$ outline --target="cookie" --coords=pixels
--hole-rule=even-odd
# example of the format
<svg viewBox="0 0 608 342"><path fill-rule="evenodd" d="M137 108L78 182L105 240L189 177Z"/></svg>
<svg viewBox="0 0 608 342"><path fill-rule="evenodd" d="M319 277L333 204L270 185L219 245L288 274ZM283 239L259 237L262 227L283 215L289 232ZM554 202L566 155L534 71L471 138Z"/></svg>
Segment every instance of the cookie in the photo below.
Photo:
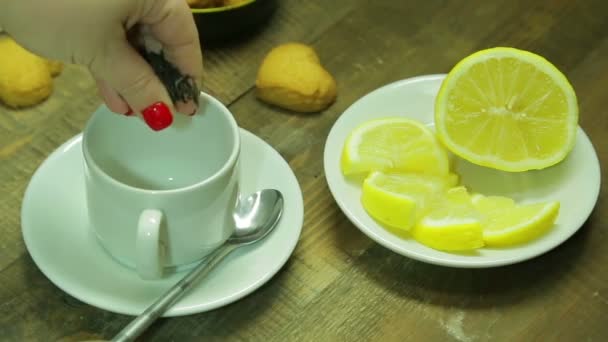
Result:
<svg viewBox="0 0 608 342"><path fill-rule="evenodd" d="M334 78L321 64L320 59L312 47L300 43L288 43L276 47L270 51L264 59L258 71L256 82L256 94L259 99L267 103L286 109L298 112L317 112L325 109L334 102L337 95L337 87Z"/></svg>
<svg viewBox="0 0 608 342"><path fill-rule="evenodd" d="M0 37L0 101L9 106L14 108L30 106L40 103L50 96L52 92L53 86L52 78L48 63L45 59L35 55L20 46L12 39L8 37Z"/></svg>

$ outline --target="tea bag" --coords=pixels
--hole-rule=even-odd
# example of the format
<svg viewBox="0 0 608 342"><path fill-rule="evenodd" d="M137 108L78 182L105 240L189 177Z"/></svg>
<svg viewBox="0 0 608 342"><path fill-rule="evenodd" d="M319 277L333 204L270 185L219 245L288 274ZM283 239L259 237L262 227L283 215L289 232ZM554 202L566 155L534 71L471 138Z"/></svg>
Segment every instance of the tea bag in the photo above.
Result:
<svg viewBox="0 0 608 342"><path fill-rule="evenodd" d="M191 76L182 74L179 69L166 59L161 45L148 31L146 26L141 25L133 28L130 32L129 39L133 45L144 59L151 65L158 77L167 89L168 93L174 104L178 102L185 102L193 101L198 105L199 94L200 92L195 81Z"/></svg>

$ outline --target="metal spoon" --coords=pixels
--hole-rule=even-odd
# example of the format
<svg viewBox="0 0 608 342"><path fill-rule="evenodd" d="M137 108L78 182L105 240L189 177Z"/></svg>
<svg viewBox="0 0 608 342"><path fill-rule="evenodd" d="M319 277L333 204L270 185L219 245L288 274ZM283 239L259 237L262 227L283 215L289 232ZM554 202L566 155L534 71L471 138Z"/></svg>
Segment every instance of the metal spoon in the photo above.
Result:
<svg viewBox="0 0 608 342"><path fill-rule="evenodd" d="M252 194L238 203L233 214L233 218L235 222L235 231L225 243L213 252L206 258L207 262L202 262L188 273L183 279L178 282L114 337L113 341L133 341L201 278L209 274L212 269L226 256L237 248L259 241L272 231L278 222L283 210L283 196L278 190L270 189L265 189Z"/></svg>

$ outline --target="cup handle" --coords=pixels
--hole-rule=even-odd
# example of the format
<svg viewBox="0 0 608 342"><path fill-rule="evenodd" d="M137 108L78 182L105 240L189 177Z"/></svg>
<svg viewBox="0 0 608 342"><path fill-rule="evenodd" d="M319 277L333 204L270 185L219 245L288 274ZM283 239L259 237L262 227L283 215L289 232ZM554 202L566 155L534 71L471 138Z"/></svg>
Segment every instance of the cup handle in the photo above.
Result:
<svg viewBox="0 0 608 342"><path fill-rule="evenodd" d="M138 231L136 243L136 269L140 277L148 280L161 278L162 274L162 262L160 232L163 215L160 210L152 209L145 209L140 215L138 225Z"/></svg>

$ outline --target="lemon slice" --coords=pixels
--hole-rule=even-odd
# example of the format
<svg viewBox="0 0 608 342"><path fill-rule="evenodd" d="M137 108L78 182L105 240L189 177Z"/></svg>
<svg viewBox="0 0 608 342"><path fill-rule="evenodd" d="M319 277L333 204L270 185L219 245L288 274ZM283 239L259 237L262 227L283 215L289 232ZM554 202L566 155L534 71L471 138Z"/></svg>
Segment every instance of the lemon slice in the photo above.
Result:
<svg viewBox="0 0 608 342"><path fill-rule="evenodd" d="M425 173L439 175L447 175L449 170L449 163L446 150L440 145L433 132L421 123L413 119L398 118L390 118L376 119L365 122L354 129L346 139L342 154L341 165L342 171L345 175L364 174L374 171L393 171Z"/></svg>
<svg viewBox="0 0 608 342"><path fill-rule="evenodd" d="M483 234L483 238L487 246L509 246L524 243L535 239L544 234L552 228L558 215L560 206L559 202L554 201L541 203L519 205L509 198L497 196L490 196L486 197L482 195L476 194L472 196L472 204L480 214L482 218Z"/></svg>
<svg viewBox="0 0 608 342"><path fill-rule="evenodd" d="M546 59L533 53L513 48L499 47L477 52L463 59L449 73L442 84L435 102L435 122L438 137L451 152L475 164L513 172L547 168L563 160L574 146L578 122L578 105L574 90L564 75Z"/></svg>
<svg viewBox="0 0 608 342"><path fill-rule="evenodd" d="M424 213L427 205L436 194L442 193L448 188L455 185L459 179L453 174L444 177L420 174L409 174L387 173L376 171L371 173L363 182L361 200L364 208L372 218L387 226L403 230L409 230Z"/></svg>
<svg viewBox="0 0 608 342"><path fill-rule="evenodd" d="M473 250L484 246L483 235L480 217L472 205L470 196L464 187L459 187L448 190L444 197L439 197L433 205L428 214L423 217L412 230L411 234L417 241L425 245L438 250L449 251L464 251Z"/></svg>

